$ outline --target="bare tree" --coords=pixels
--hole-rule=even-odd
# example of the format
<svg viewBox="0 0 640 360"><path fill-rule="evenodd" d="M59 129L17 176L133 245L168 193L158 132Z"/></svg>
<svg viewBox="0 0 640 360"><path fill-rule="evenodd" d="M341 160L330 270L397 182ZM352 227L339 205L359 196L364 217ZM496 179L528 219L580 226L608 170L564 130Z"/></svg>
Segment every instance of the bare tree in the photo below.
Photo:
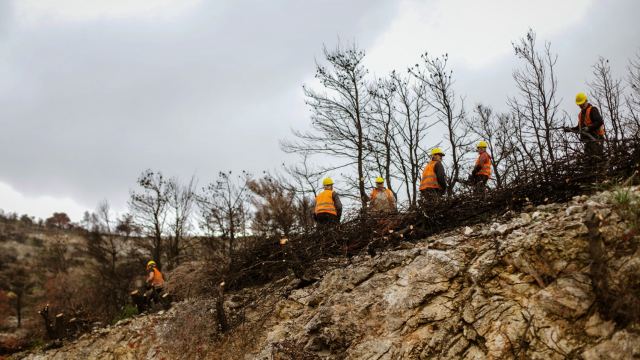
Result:
<svg viewBox="0 0 640 360"><path fill-rule="evenodd" d="M98 204L95 215L97 222L94 226L94 230L98 236L98 241L94 241L89 244L90 253L92 250L96 253L103 254L108 254L109 274L115 274L117 261L121 246L120 241L115 233L115 225L112 216L109 202L105 199Z"/></svg>
<svg viewBox="0 0 640 360"><path fill-rule="evenodd" d="M422 66L418 65L409 69L411 73L426 86L427 90L425 99L430 106L435 110L437 119L446 129L446 137L451 153L451 165L450 175L447 180L448 184L447 192L450 194L454 191L454 187L459 180L459 174L465 147L468 146L468 142L463 131L463 122L466 116L463 99L456 96L453 86L452 70L449 70L447 66L448 60L448 55L446 54L440 57L432 57L425 53L422 56Z"/></svg>
<svg viewBox="0 0 640 360"><path fill-rule="evenodd" d="M605 122L611 130L606 133L608 141L614 145L620 140L624 141L625 135L625 126L621 106L621 95L624 90L622 80L613 78L608 59L600 57L597 62L593 67L593 74L594 78L589 84L591 101L597 106Z"/></svg>
<svg viewBox="0 0 640 360"><path fill-rule="evenodd" d="M284 176L279 177L281 183L285 185L291 193L295 195L298 204L297 221L304 232L307 233L313 229L313 219L310 217L312 200L316 195L317 185L325 172L314 168L309 162L309 154L301 154L302 160L301 164L290 166L285 166L284 170L287 175L286 180Z"/></svg>
<svg viewBox="0 0 640 360"><path fill-rule="evenodd" d="M196 200L196 195L195 191L196 185L195 177L192 177L187 184L183 185L175 178L171 179L167 182L168 204L171 220L169 226L170 233L167 238L167 251L168 269L174 269L179 263L184 240L191 228L191 219L194 203Z"/></svg>
<svg viewBox="0 0 640 360"><path fill-rule="evenodd" d="M316 63L316 77L324 89L318 90L305 86L304 93L307 98L306 102L311 109L312 126L314 131L310 132L294 131L294 137L299 138L297 142L283 141L282 146L286 152L295 152L311 154L326 154L334 157L346 159L347 163L343 164L337 168L355 165L357 175L356 188L364 208L367 199L364 182L365 174L366 142L368 125L366 112L370 97L368 93L365 78L367 71L362 64L365 54L354 45L347 49L343 49L339 47L334 50L323 49L324 55L330 67Z"/></svg>
<svg viewBox="0 0 640 360"><path fill-rule="evenodd" d="M427 123L426 85L422 81L412 82L413 78L408 76L403 77L394 71L390 76L397 94L395 110L396 114L393 119L394 135L391 139L394 160L393 164L403 181L408 202L413 207L417 206L418 192L418 184L420 180L422 168L426 162L427 156L425 149L421 146L427 133L427 129L433 125Z"/></svg>
<svg viewBox="0 0 640 360"><path fill-rule="evenodd" d="M625 97L625 102L627 106L627 123L630 128L629 131L631 135L637 138L640 134L640 52L638 52L633 60L631 59L628 66L628 73L627 82L630 89L629 93Z"/></svg>
<svg viewBox="0 0 640 360"><path fill-rule="evenodd" d="M204 229L209 233L211 240L218 236L225 242L229 244L228 253L230 257L233 255L236 238L246 227L246 222L248 221L247 204L250 199L250 194L248 188L248 183L250 179L250 175L243 171L241 175L234 179L231 171L227 172L219 172L218 179L204 188L202 194L198 199Z"/></svg>
<svg viewBox="0 0 640 360"><path fill-rule="evenodd" d="M138 192L134 191L131 192L129 203L130 210L136 222L141 228L145 235L151 239L151 255L160 268L161 265L161 258L163 247L163 238L165 231L165 224L167 216L169 197L169 188L167 182L161 173L150 170L146 170L139 177L137 183L141 189Z"/></svg>
<svg viewBox="0 0 640 360"><path fill-rule="evenodd" d="M536 43L536 36L533 30L529 30L526 35L513 45L516 56L523 61L523 68L514 71L513 76L520 96L511 98L507 101L513 115L515 135L519 143L517 149L521 150L526 159L527 163L522 165L525 169L531 167L535 169L541 169L546 175L550 170L550 166L555 160L556 141L560 138L557 131L561 126L563 120L559 114L557 96L557 78L554 72L557 56L551 53L550 44L546 42L542 53L538 49Z"/></svg>
<svg viewBox="0 0 640 360"><path fill-rule="evenodd" d="M115 231L127 241L132 235L140 233L140 230L136 224L132 215L128 213L124 213L117 221L116 227Z"/></svg>
<svg viewBox="0 0 640 360"><path fill-rule="evenodd" d="M370 125L372 130L369 137L368 142L375 166L374 171L385 178L387 187L393 191L391 180L392 176L391 172L393 159L392 158L393 139L395 130L395 111L394 106L396 89L392 80L380 78L378 81L372 84L369 90L371 97L371 108L368 112L371 118Z"/></svg>

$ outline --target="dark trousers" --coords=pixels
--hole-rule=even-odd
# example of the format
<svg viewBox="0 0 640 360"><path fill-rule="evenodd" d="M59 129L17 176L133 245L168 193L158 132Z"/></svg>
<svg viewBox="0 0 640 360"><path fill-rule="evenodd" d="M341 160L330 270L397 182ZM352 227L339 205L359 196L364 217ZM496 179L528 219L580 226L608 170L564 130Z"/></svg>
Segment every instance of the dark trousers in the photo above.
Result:
<svg viewBox="0 0 640 360"><path fill-rule="evenodd" d="M598 137L597 140L588 140L584 142L584 160L586 164L585 168L589 171L593 171L597 174L602 172L605 166L604 149L604 140L600 137Z"/></svg>
<svg viewBox="0 0 640 360"><path fill-rule="evenodd" d="M339 223L339 218L335 215L327 213L320 213L314 215L314 219L316 223L318 230L322 232L323 236L322 236L318 245L319 247L321 257L324 255L326 249L335 246L337 239L336 233L337 227Z"/></svg>
<svg viewBox="0 0 640 360"><path fill-rule="evenodd" d="M320 214L315 214L314 218L317 224L320 225L334 225L339 223L339 220L337 216L332 214L326 213L318 213Z"/></svg>
<svg viewBox="0 0 640 360"><path fill-rule="evenodd" d="M594 140L590 140L585 142L584 141L584 146L585 156L590 160L595 162L599 162L603 160L604 151L603 150L603 140L592 141Z"/></svg>
<svg viewBox="0 0 640 360"><path fill-rule="evenodd" d="M441 190L437 189L426 189L420 191L422 199L422 201L426 204L432 204L440 201L440 200L444 194L445 193Z"/></svg>
<svg viewBox="0 0 640 360"><path fill-rule="evenodd" d="M469 182L471 185L475 194L480 194L484 193L486 189L486 185L488 181L488 176L484 175L475 174L470 177Z"/></svg>

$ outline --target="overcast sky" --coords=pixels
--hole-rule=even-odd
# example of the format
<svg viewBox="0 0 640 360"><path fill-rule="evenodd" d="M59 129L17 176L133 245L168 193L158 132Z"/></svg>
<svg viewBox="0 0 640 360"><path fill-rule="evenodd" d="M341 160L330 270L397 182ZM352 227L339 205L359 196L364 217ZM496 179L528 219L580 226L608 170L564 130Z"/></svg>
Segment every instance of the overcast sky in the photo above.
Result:
<svg viewBox="0 0 640 360"><path fill-rule="evenodd" d="M100 199L108 199L116 210L125 210L128 195L142 169L161 169L166 175L187 178L195 174L203 186L221 170L247 170L254 173L277 168L282 162L296 160L280 151L278 141L290 135L290 129L308 127L308 114L300 86L313 80L315 59L321 59L322 46L355 41L367 52L366 65L378 75L416 63L421 52L448 53L455 73L457 93L466 96L467 106L482 102L501 109L507 96L515 94L511 74L517 64L510 44L532 28L537 32L539 42L550 41L554 52L559 55L557 72L564 109L574 112L573 97L583 88L599 55L610 59L615 75L623 76L628 59L640 50L639 2L635 0L499 1L435 0L431 1L339 0L323 1L155 0L0 0L0 171L0 209L45 217L56 211L65 211L77 222L85 209L93 209Z"/></svg>

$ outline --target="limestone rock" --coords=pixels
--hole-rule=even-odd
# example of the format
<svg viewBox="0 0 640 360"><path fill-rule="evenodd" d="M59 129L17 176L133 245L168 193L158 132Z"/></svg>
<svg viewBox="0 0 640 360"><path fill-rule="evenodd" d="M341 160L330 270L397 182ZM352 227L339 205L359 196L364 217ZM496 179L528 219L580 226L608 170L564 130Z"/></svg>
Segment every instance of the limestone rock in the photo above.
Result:
<svg viewBox="0 0 640 360"><path fill-rule="evenodd" d="M463 233L466 236L471 236L469 235L473 234L473 229L470 227L468 226L464 228Z"/></svg>
<svg viewBox="0 0 640 360"><path fill-rule="evenodd" d="M589 336L598 337L606 337L610 336L613 332L615 328L615 324L611 321L604 321L597 312L590 317L585 325L585 331Z"/></svg>
<svg viewBox="0 0 640 360"><path fill-rule="evenodd" d="M616 359L634 359L640 357L640 337L636 334L623 330L614 334L612 338L601 343L594 347L583 352L582 355L585 360Z"/></svg>
<svg viewBox="0 0 640 360"><path fill-rule="evenodd" d="M539 292L535 297L535 304L552 314L569 319L574 319L584 314L589 308L594 300L594 295L592 292L590 280L586 275L579 274L575 274L570 277L559 278L555 282Z"/></svg>

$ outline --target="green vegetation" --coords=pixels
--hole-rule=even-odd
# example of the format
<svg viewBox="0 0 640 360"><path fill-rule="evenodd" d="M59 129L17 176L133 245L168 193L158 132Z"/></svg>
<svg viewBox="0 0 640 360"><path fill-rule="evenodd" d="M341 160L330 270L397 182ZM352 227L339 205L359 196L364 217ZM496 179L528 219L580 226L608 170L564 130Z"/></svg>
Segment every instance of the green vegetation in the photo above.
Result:
<svg viewBox="0 0 640 360"><path fill-rule="evenodd" d="M126 304L122 309L121 313L115 317L112 321L113 324L117 323L118 321L132 317L138 314L138 311L135 305L131 304Z"/></svg>
<svg viewBox="0 0 640 360"><path fill-rule="evenodd" d="M635 231L639 228L640 222L640 195L632 190L631 188L618 186L613 190L612 195L613 204L624 220L628 222L630 229Z"/></svg>

